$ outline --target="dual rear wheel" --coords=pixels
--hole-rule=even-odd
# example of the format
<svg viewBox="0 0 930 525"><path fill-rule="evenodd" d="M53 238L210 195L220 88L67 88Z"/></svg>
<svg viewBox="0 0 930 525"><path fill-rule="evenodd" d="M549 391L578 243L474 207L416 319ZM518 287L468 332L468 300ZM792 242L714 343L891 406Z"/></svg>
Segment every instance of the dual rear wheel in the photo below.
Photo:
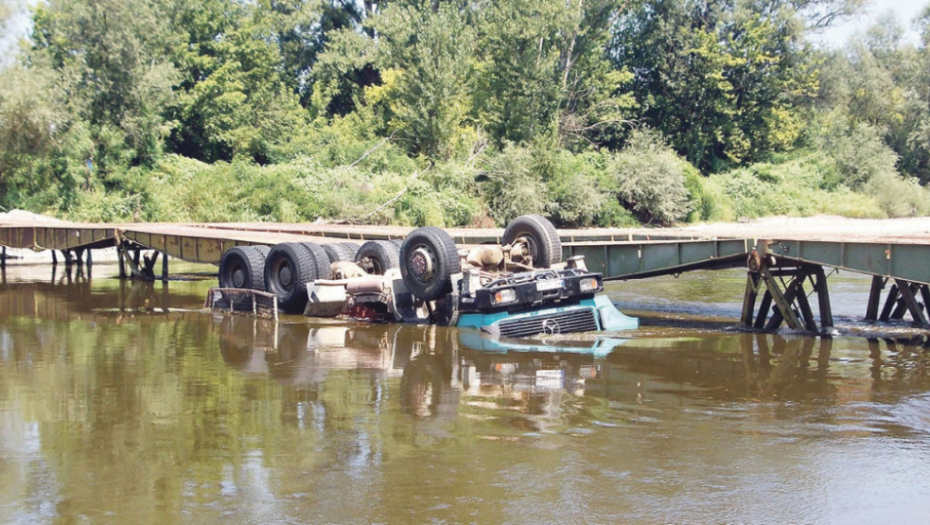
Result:
<svg viewBox="0 0 930 525"><path fill-rule="evenodd" d="M266 246L250 246L234 247L225 253L220 263L219 278L221 287L266 290L277 295L279 307L288 312L300 312L307 303L307 284L315 280L332 278L331 263L352 260L369 274L382 275L392 268L400 268L402 278L409 291L418 298L429 301L435 300L452 291L451 276L462 271L455 241L441 228L428 226L415 229L402 241L369 241L359 246L353 243L333 243L321 245L313 243L282 243L270 248ZM504 244L520 245L532 261L534 267L545 268L562 261L562 249L559 237L552 223L540 215L527 215L516 218L507 225L502 239Z"/></svg>

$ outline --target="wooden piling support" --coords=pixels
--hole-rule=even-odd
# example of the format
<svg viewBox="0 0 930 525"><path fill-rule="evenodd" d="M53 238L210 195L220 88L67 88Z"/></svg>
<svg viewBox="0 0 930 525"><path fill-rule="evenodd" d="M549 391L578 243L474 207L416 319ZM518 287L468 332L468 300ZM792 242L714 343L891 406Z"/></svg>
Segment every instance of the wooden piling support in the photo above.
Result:
<svg viewBox="0 0 930 525"><path fill-rule="evenodd" d="M897 285L892 284L880 315L879 320L884 322L889 320L898 297L899 293Z"/></svg>
<svg viewBox="0 0 930 525"><path fill-rule="evenodd" d="M55 250L51 250L52 262L53 268L55 265L56 267L58 262L56 252Z"/></svg>
<svg viewBox="0 0 930 525"><path fill-rule="evenodd" d="M879 276L873 276L871 284L870 292L865 320L875 322L878 318L878 310L881 297L881 292L884 287L884 279Z"/></svg>
<svg viewBox="0 0 930 525"><path fill-rule="evenodd" d="M832 312L832 308L829 296L827 278L823 267L819 266L815 270L816 281L814 285L818 298L818 302L820 313L820 328L822 333L829 333L833 332L834 322Z"/></svg>
<svg viewBox="0 0 930 525"><path fill-rule="evenodd" d="M143 264L141 270L141 277L147 280L151 281L155 280L154 269L158 259L160 252L156 251L149 255L145 255L143 258Z"/></svg>
<svg viewBox="0 0 930 525"><path fill-rule="evenodd" d="M92 267L93 263L92 256L92 251L91 249L87 249L86 256L86 265L88 268Z"/></svg>
<svg viewBox="0 0 930 525"><path fill-rule="evenodd" d="M169 264L168 257L167 253L162 253L162 268L161 281L167 282L169 278Z"/></svg>
<svg viewBox="0 0 930 525"><path fill-rule="evenodd" d="M803 319L804 324L807 329L812 332L816 332L818 331L816 322L803 285L803 278L799 278L797 289L796 300Z"/></svg>
<svg viewBox="0 0 930 525"><path fill-rule="evenodd" d="M776 306L778 311L773 313L772 318L766 326L766 330L773 330L779 326L782 320L779 317L783 318L791 329L802 329L804 328L791 306L795 296L797 279L791 281L785 293L780 290L776 281L767 267L763 267L760 272L766 284L767 289L771 292L772 298Z"/></svg>
<svg viewBox="0 0 930 525"><path fill-rule="evenodd" d="M896 320L902 320L908 308L904 298L904 292L903 287L909 287L906 281L902 281L904 285L898 285L898 296L893 310L890 316L891 319Z"/></svg>
<svg viewBox="0 0 930 525"><path fill-rule="evenodd" d="M910 313L915 324L924 327L930 326L915 296L913 287L916 285L903 280L896 279L902 299L907 309Z"/></svg>
<svg viewBox="0 0 930 525"><path fill-rule="evenodd" d="M119 274L120 279L126 279L125 258L125 251L122 245L117 247Z"/></svg>
<svg viewBox="0 0 930 525"><path fill-rule="evenodd" d="M7 250L6 246L2 246L2 251L0 251L0 268L4 269L6 268Z"/></svg>
<svg viewBox="0 0 930 525"><path fill-rule="evenodd" d="M745 290L741 321L742 326L749 328L753 323L753 317L755 305L758 294L759 275L756 273L748 272L747 277L746 292Z"/></svg>
<svg viewBox="0 0 930 525"><path fill-rule="evenodd" d="M73 263L73 259L70 251L66 250L61 250L62 255L65 261L65 266L70 267Z"/></svg>
<svg viewBox="0 0 930 525"><path fill-rule="evenodd" d="M772 303L772 296L770 291L767 288L760 303L759 311L756 318L753 328L758 329L763 329Z"/></svg>
<svg viewBox="0 0 930 525"><path fill-rule="evenodd" d="M919 287L924 306L928 313L930 313L930 287L924 284Z"/></svg>

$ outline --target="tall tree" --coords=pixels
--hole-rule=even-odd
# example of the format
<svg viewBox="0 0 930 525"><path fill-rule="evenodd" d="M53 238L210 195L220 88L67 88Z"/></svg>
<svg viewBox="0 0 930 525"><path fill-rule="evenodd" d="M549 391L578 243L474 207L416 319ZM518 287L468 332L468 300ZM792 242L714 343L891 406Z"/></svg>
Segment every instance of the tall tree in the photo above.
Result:
<svg viewBox="0 0 930 525"><path fill-rule="evenodd" d="M172 86L177 79L175 69L166 56L169 31L163 5L153 0L143 0L129 4L115 0L62 0L39 5L36 9L29 62L45 64L56 72L59 85L66 90L67 100L79 117L90 125L99 165L105 171L109 166L150 162L161 151L163 138L171 127L163 116L164 110L172 101Z"/></svg>
<svg viewBox="0 0 930 525"><path fill-rule="evenodd" d="M410 141L411 151L433 157L447 155L449 144L470 108L468 83L474 66L475 32L469 24L469 11L457 2L440 4L424 1L421 5L393 5L384 10L374 27L380 32L383 66L394 71L390 99L392 118L390 125L401 137Z"/></svg>
<svg viewBox="0 0 930 525"><path fill-rule="evenodd" d="M731 164L757 160L769 152L789 148L801 133L801 116L798 111L814 93L816 76L809 60L810 48L804 37L805 24L797 6L789 1L717 0L656 0L644 2L621 17L615 27L610 53L617 67L630 68L635 73L634 91L641 108L641 123L662 131L681 154L706 171L715 171Z"/></svg>

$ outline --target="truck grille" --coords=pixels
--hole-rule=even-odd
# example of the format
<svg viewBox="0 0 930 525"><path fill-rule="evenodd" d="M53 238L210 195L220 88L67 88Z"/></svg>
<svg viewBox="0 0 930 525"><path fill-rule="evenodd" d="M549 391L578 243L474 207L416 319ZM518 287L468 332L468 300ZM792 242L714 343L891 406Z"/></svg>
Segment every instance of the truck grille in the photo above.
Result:
<svg viewBox="0 0 930 525"><path fill-rule="evenodd" d="M498 324L501 336L512 337L521 337L544 333L572 333L592 331L597 330L597 326L594 309L584 308L574 310L525 318L505 320Z"/></svg>

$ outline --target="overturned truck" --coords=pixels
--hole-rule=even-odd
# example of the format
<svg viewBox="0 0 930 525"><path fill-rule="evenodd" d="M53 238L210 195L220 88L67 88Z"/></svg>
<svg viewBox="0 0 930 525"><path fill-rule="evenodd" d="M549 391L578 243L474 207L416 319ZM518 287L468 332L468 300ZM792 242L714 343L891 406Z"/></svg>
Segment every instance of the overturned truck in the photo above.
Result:
<svg viewBox="0 0 930 525"><path fill-rule="evenodd" d="M380 322L424 323L475 328L494 335L513 337L608 330L613 331L636 329L639 320L623 315L606 296L597 294L603 290L603 274L587 271L583 257L572 257L563 262L561 242L553 224L539 215L516 217L505 229L501 245L482 245L460 249L445 231L436 227L421 227L410 232L403 241L374 240L360 246L353 243L284 243L273 246L238 246L225 252L219 268L220 289L210 294L230 293L225 304L235 311L236 300L244 302L243 311L255 306L254 297L246 302L247 290L267 292L281 311L316 317L344 317Z"/></svg>

